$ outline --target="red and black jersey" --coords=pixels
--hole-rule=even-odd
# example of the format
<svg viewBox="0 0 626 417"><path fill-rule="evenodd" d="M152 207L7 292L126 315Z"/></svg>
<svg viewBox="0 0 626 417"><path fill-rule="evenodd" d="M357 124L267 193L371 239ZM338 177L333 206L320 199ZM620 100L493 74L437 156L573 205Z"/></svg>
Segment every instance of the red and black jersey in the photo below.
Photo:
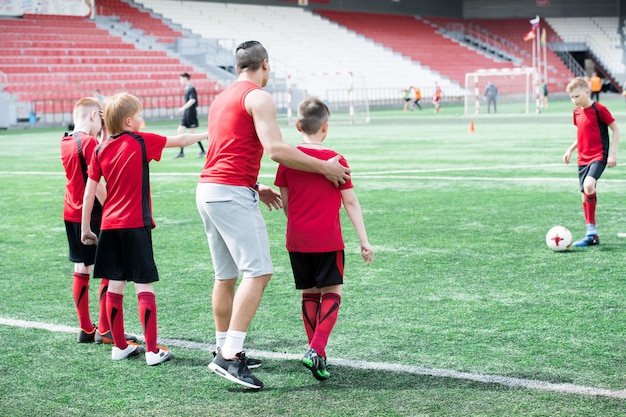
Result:
<svg viewBox="0 0 626 417"><path fill-rule="evenodd" d="M152 216L149 174L149 162L153 160L160 161L167 138L163 136L151 133L124 132L118 135L109 137L96 149L88 172L91 179L98 182L102 176L106 179L107 197L104 204L101 230L138 228L143 227L154 227Z"/></svg>
<svg viewBox="0 0 626 417"><path fill-rule="evenodd" d="M87 176L87 171L90 164L94 149L98 146L98 142L96 138L84 132L76 132L70 135L66 134L61 141L61 159L65 170L66 178L66 188L64 200L64 220L77 223L81 222L83 198ZM92 212L91 220L96 221L100 219L102 214L102 207L96 198Z"/></svg>
<svg viewBox="0 0 626 417"><path fill-rule="evenodd" d="M279 187L284 187L288 188L286 247L289 252L306 252L310 253L329 252L344 249L344 245L340 222L340 211L342 203L341 190L353 188L351 180L336 187L321 174L296 170L281 164L278 168L274 184ZM302 152L322 160L327 160L337 155L335 151L327 149L314 149L303 147L298 147ZM339 161L342 165L349 167L343 156Z"/></svg>
<svg viewBox="0 0 626 417"><path fill-rule="evenodd" d="M573 113L573 119L574 125L578 127L577 134L577 143L578 165L585 166L595 161L607 162L609 147L609 137L608 126L615 121L612 115L606 107L599 103L595 102L587 108L576 108Z"/></svg>

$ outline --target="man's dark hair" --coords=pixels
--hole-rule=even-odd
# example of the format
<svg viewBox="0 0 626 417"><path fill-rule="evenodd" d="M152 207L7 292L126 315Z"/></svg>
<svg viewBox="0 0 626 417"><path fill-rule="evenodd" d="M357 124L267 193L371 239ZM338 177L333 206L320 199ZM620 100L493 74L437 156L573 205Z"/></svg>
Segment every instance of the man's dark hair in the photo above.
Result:
<svg viewBox="0 0 626 417"><path fill-rule="evenodd" d="M183 73L182 74L181 72L180 77L187 78L185 79L190 80L190 75L186 72Z"/></svg>
<svg viewBox="0 0 626 417"><path fill-rule="evenodd" d="M235 52L236 58L236 64L239 71L244 71L246 70L255 71L259 69L264 59L268 59L268 55L266 49L257 41L247 41L238 45Z"/></svg>

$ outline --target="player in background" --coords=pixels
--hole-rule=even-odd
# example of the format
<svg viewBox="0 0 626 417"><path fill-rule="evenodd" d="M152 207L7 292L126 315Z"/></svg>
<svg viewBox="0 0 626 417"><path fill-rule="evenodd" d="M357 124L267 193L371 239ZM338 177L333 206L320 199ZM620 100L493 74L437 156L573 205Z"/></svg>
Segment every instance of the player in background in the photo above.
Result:
<svg viewBox="0 0 626 417"><path fill-rule="evenodd" d="M183 115L179 126L177 132L179 135L184 133L188 128L190 133L195 133L195 129L199 126L197 115L198 99L196 88L191 83L189 74L187 72L180 74L180 82L185 87L183 100L184 100L183 106L178 109L177 113ZM201 141L197 141L200 148L200 150L198 157L204 157L206 153ZM181 147L179 152L175 158L184 158L184 147Z"/></svg>
<svg viewBox="0 0 626 417"><path fill-rule="evenodd" d="M340 211L342 203L358 235L363 260L369 266L373 259L373 249L369 243L359 201L354 192L351 180L336 187L321 174L302 171L279 165L274 184L280 188L284 211L287 217L286 245L290 257L296 288L302 291L302 317L309 345L309 349L301 360L317 380L326 380L331 376L326 367L326 348L330 334L337 320L341 299L344 270L344 245L340 221ZM302 143L298 147L302 152L321 160L333 158L339 154L321 145L327 136L330 110L318 97L309 97L299 104L296 127L302 134ZM347 163L343 157L339 161L347 167Z"/></svg>
<svg viewBox="0 0 626 417"><path fill-rule="evenodd" d="M106 312L106 294L108 287L108 279L101 279L98 295L99 305L99 322L96 330L91 320L89 306L89 285L91 270L95 257L96 247L81 244L81 221L84 191L87 178L87 171L95 147L99 144L98 137L104 134L102 119L102 111L99 101L93 97L85 97L76 102L73 111L73 133L64 135L61 141L61 159L65 170L66 180L64 203L64 220L69 247L69 260L74 263L72 291L80 327L78 338L78 343L112 343L109 324ZM96 199L90 220L92 229L99 234L102 212L102 204L106 197L106 190L103 183L98 183L96 189ZM128 340L135 341L136 337L125 335Z"/></svg>
<svg viewBox="0 0 626 417"><path fill-rule="evenodd" d="M309 156L283 141L277 118L276 105L271 95L262 89L266 86L271 73L267 50L258 41L246 41L237 46L235 55L238 78L215 99L209 112L208 125L210 136L206 162L200 176L196 192L196 204L204 225L215 272L212 296L212 305L218 351L209 367L217 375L252 389L262 389L263 383L250 372L247 359L243 348L248 328L260 304L265 288L274 272L270 254L270 244L265 222L258 206L259 200L271 208L282 208L279 192L257 182L262 157L265 152L272 160L297 169L322 173L329 181L337 185L348 180L350 170L339 163L339 157L324 161ZM242 278L237 287L240 274Z"/></svg>
<svg viewBox="0 0 626 417"><path fill-rule="evenodd" d="M420 87L413 87L414 91L414 100L413 105L414 107L417 106L421 112L422 108L419 102L422 98L422 95Z"/></svg>
<svg viewBox="0 0 626 417"><path fill-rule="evenodd" d="M585 79L578 77L568 83L566 90L575 106L573 113L574 124L577 128L577 138L567 150L563 156L564 163L569 164L572 152L577 149L578 157L578 171L583 208L586 224L586 237L574 242L574 246L582 247L598 245L600 242L596 226L596 207L597 203L596 190L597 183L607 165L610 168L616 166L616 162L619 140L619 130L614 118L605 106L592 100L590 96L590 87ZM609 137L609 128L612 132L612 142Z"/></svg>
<svg viewBox="0 0 626 417"><path fill-rule="evenodd" d="M403 92L403 97L404 103L403 112L407 112L407 109L413 111L413 107L411 106L412 94L412 87L408 87L410 88L406 88Z"/></svg>
<svg viewBox="0 0 626 417"><path fill-rule="evenodd" d="M441 86L437 83L439 82L435 82L435 90L432 101L434 106L435 106L434 112L437 113L441 111L441 105L442 91Z"/></svg>
<svg viewBox="0 0 626 417"><path fill-rule="evenodd" d="M155 226L152 215L149 175L149 162L153 160L159 161L164 148L186 146L208 137L208 133L184 134L172 137L166 137L152 133L138 132L142 124L142 104L136 97L126 93L120 93L108 98L105 103L104 119L109 136L94 152L89 167L84 197L81 230L81 241L87 245L97 244L94 271L94 278L109 278L109 289L107 293L107 310L113 341L112 360L121 360L143 352L143 347L133 342L128 343L124 336L123 296L127 281L133 281L137 292L139 316L144 333L146 352L145 358L148 365L156 365L172 358L172 353L167 349L157 345L157 314L153 283L159 279L157 268L154 261L151 231ZM105 178L107 195L102 211L102 223L99 237L92 231L90 223L97 188L101 178Z"/></svg>

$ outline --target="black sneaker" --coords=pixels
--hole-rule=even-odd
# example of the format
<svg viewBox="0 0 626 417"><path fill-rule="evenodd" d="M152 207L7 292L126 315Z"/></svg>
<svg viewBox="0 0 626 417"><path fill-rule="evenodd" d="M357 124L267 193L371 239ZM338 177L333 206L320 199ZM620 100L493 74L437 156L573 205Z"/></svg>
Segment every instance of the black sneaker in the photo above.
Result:
<svg viewBox="0 0 626 417"><path fill-rule="evenodd" d="M184 153L180 153L176 155L173 159L185 158L183 157L185 157Z"/></svg>
<svg viewBox="0 0 626 417"><path fill-rule="evenodd" d="M583 247L599 245L600 241L599 240L599 236L597 235L589 235L584 238L578 241L574 242L573 246L579 247Z"/></svg>
<svg viewBox="0 0 626 417"><path fill-rule="evenodd" d="M259 359L248 357L246 355L246 364L249 369L254 369L258 368L262 365L262 361ZM214 357L216 356L219 350L219 347L218 350L212 352Z"/></svg>
<svg viewBox="0 0 626 417"><path fill-rule="evenodd" d="M113 339L110 330L102 334L98 331L96 332L95 337L95 343L98 344L114 344ZM137 342L137 337L125 333L125 338L127 342Z"/></svg>
<svg viewBox="0 0 626 417"><path fill-rule="evenodd" d="M326 369L326 361L324 357L319 356L315 349L310 348L306 353L302 359L304 366L311 370L313 376L318 380L322 381L326 380L330 378L330 373Z"/></svg>
<svg viewBox="0 0 626 417"><path fill-rule="evenodd" d="M237 353L235 358L228 360L223 358L222 354L217 354L213 360L208 366L215 373L231 381L252 389L262 389L264 384L249 371L246 361L246 359L244 351Z"/></svg>
<svg viewBox="0 0 626 417"><path fill-rule="evenodd" d="M81 329L79 330L77 338L77 342L80 343L93 343L95 338L96 330L95 326L92 332L87 332Z"/></svg>

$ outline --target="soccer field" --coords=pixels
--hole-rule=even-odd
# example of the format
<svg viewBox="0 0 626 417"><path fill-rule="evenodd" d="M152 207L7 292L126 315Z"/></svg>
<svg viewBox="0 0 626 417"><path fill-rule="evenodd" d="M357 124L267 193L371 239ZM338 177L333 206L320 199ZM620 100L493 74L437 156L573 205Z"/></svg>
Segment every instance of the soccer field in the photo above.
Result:
<svg viewBox="0 0 626 417"><path fill-rule="evenodd" d="M353 170L353 179L375 255L372 266L363 266L355 233L345 213L342 218L346 245L345 285L339 319L328 344L330 380L320 384L299 361L308 347L300 316L300 297L294 286L284 241L285 215L262 207L268 226L276 271L248 333L247 353L265 361L254 373L266 384L260 392L247 391L218 377L208 369L214 336L210 303L212 266L201 221L195 206L195 185L204 160L196 158L197 146L188 147L185 159L173 159L178 149L165 149L161 162L151 163L155 258L161 278L155 285L160 342L173 350L175 360L150 368L142 358L116 362L110 360L110 346L76 344L77 321L71 293L72 264L67 260L67 245L62 217L64 177L58 149L63 129L0 131L0 416L297 416L618 416L626 414L626 266L624 262L626 219L626 148L618 154L618 167L606 170L598 185L597 219L601 246L556 253L546 248L545 233L554 225L568 226L577 240L585 231L575 164L563 165L561 157L575 137L570 101L553 101L543 114L463 117L463 107L447 107L436 115L429 106L423 112L373 111L369 125L331 124L326 144L344 155ZM133 286L129 284L124 301L127 332L141 334ZM622 97L601 97L626 133L626 106ZM173 136L178 120L148 123L146 130ZM277 164L264 158L260 182L271 185ZM280 119L285 140L295 145L301 142L297 131ZM97 281L91 281L92 320L97 320Z"/></svg>

